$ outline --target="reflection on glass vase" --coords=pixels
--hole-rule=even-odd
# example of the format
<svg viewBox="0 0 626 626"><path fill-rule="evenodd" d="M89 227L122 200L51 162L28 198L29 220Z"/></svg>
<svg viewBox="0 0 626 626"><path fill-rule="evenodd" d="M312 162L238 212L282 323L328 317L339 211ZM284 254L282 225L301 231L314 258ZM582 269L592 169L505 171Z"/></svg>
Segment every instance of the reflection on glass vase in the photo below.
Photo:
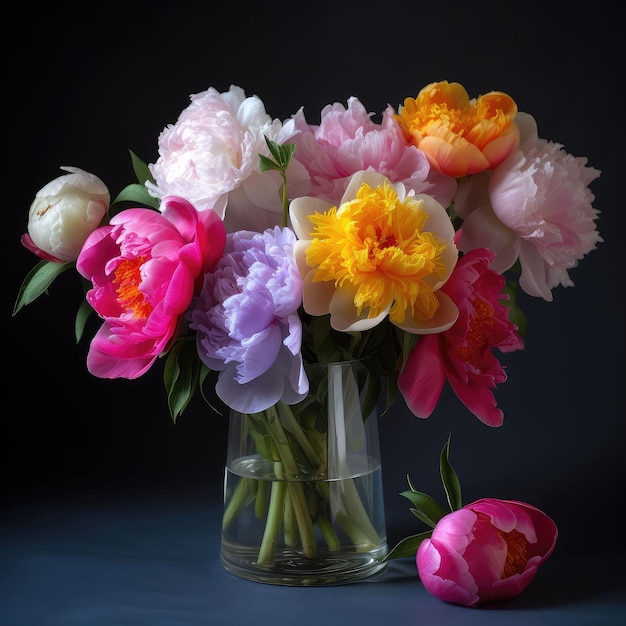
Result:
<svg viewBox="0 0 626 626"><path fill-rule="evenodd" d="M386 564L380 562L387 552L382 479L376 406L376 398L370 398L366 388L367 372L357 360L309 368L310 393L303 402L291 406L280 403L261 413L243 414L231 411L229 424L221 547L221 562L227 571L239 577L259 582L284 585L334 585L358 581L383 570Z"/></svg>

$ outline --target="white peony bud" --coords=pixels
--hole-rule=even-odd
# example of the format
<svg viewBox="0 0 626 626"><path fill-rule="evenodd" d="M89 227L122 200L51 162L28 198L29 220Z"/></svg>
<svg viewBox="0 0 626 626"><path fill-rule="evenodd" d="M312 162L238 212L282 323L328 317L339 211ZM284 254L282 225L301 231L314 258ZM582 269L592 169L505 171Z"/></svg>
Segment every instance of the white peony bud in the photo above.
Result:
<svg viewBox="0 0 626 626"><path fill-rule="evenodd" d="M61 167L62 170L70 172L51 181L37 193L29 211L28 236L23 238L24 245L43 258L64 262L75 261L86 239L101 223L108 210L110 199L108 188L99 178L92 174L75 167Z"/></svg>

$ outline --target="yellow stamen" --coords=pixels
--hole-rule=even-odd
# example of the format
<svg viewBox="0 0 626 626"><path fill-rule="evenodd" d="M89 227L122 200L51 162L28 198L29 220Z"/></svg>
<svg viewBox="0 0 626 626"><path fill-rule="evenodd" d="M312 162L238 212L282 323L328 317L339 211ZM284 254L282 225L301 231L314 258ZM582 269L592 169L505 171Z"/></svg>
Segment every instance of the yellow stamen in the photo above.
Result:
<svg viewBox="0 0 626 626"><path fill-rule="evenodd" d="M526 566L528 559L527 555L528 551L529 543L525 536L517 530L513 530L509 532L499 531L499 535L503 538L507 545L508 549L503 572L501 578L507 578L513 575L522 573Z"/></svg>
<svg viewBox="0 0 626 626"><path fill-rule="evenodd" d="M410 195L402 202L390 183L375 188L363 183L354 199L344 204L340 208L334 207L322 214L316 213L308 217L315 226L306 255L307 263L316 269L314 281L333 281L338 289L346 283L356 287L354 303L358 315L365 311L368 318L375 317L391 303L390 320L402 324L408 309L410 314L422 320L431 319L439 305L427 278L433 274L443 276L444 268L440 260L446 245L434 233L423 230L428 217L423 208L423 202Z"/></svg>
<svg viewBox="0 0 626 626"><path fill-rule="evenodd" d="M127 259L118 264L115 270L115 275L113 283L117 285L116 293L118 294L118 301L121 306L132 312L135 318L139 319L148 317L153 309L151 304L140 290L139 287L141 283L141 267L146 261L148 257L142 256L131 259Z"/></svg>
<svg viewBox="0 0 626 626"><path fill-rule="evenodd" d="M490 345L489 337L490 337L494 322L494 313L493 308L489 303L476 298L473 302L473 311L469 320L469 326L466 338L466 344L457 346L456 350L461 360L466 361L471 361L473 354L479 352L485 347Z"/></svg>

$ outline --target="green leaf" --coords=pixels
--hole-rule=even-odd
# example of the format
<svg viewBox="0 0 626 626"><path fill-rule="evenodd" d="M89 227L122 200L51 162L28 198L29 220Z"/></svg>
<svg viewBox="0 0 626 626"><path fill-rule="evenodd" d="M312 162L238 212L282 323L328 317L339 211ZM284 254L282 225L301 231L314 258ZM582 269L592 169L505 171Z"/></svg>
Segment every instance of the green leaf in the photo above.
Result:
<svg viewBox="0 0 626 626"><path fill-rule="evenodd" d="M509 296L508 299L502 299L500 300L503 305L509 308L509 320L518 327L518 332L523 339L527 336L528 327L527 320L523 312L516 302L516 299L518 287L517 283L514 281L507 280L502 293Z"/></svg>
<svg viewBox="0 0 626 626"><path fill-rule="evenodd" d="M164 370L164 382L167 392L169 409L174 424L188 405L196 390L201 369L201 362L197 354L195 340L188 340L184 339L176 342L168 354Z"/></svg>
<svg viewBox="0 0 626 626"><path fill-rule="evenodd" d="M383 414L386 414L394 405L395 399L399 393L399 390L397 384L397 377L387 377L387 389L385 397L385 405L383 410Z"/></svg>
<svg viewBox="0 0 626 626"><path fill-rule="evenodd" d="M205 394L204 389L204 383L206 379L212 371L212 370L203 363L201 363L200 371L198 377L198 388L200 392L201 396L207 405L218 415L223 416L222 412L209 400Z"/></svg>
<svg viewBox="0 0 626 626"><path fill-rule="evenodd" d="M127 186L119 193L111 204L111 208L108 214L113 215L120 211L112 208L121 203L131 202L129 203L144 205L155 210L159 208L159 200L151 196L146 187L142 184L134 183Z"/></svg>
<svg viewBox="0 0 626 626"><path fill-rule="evenodd" d="M280 162L286 170L296 150L296 146L293 144L281 144L279 147L280 155Z"/></svg>
<svg viewBox="0 0 626 626"><path fill-rule="evenodd" d="M271 170L279 170L284 175L294 153L296 148L294 144L278 144L265 136L265 141L273 160L264 155L259 154L260 172Z"/></svg>
<svg viewBox="0 0 626 626"><path fill-rule="evenodd" d="M412 557L414 558L420 545L423 540L428 538L432 535L432 531L430 530L415 535L409 536L399 541L396 545L385 557L381 559L381 562L387 562L397 558Z"/></svg>
<svg viewBox="0 0 626 626"><path fill-rule="evenodd" d="M401 354L403 355L402 369L404 369L408 356L411 352L418 341L419 337L418 335L412 333L404 332L402 338L402 350Z"/></svg>
<svg viewBox="0 0 626 626"><path fill-rule="evenodd" d="M94 310L89 303L85 300L83 300L77 312L75 323L75 336L77 344L81 340L87 321L94 312Z"/></svg>
<svg viewBox="0 0 626 626"><path fill-rule="evenodd" d="M149 182L156 183L148 167L145 162L141 159L131 150L129 150L130 155L133 169L138 182L142 185L144 185L146 181L151 181Z"/></svg>
<svg viewBox="0 0 626 626"><path fill-rule="evenodd" d="M281 169L286 170L292 157L295 152L295 144L279 144L271 140L265 135L265 140L269 150L275 161L279 165Z"/></svg>
<svg viewBox="0 0 626 626"><path fill-rule="evenodd" d="M64 272L74 266L73 262L60 263L42 260L29 272L23 281L14 306L13 313L14 317L22 307L29 304L42 294L47 292L47 290L55 279Z"/></svg>
<svg viewBox="0 0 626 626"><path fill-rule="evenodd" d="M282 171L282 167L277 163L265 155L259 154L259 168L261 172L269 171L274 170Z"/></svg>
<svg viewBox="0 0 626 626"><path fill-rule="evenodd" d="M457 475L449 462L450 435L441 452L440 459L440 472L442 481L450 510L454 511L462 508L462 497L460 483Z"/></svg>
<svg viewBox="0 0 626 626"><path fill-rule="evenodd" d="M404 491L399 494L408 499L414 505L415 509L411 509L414 515L423 522L433 529L438 521L447 514L446 510L432 497L423 492L412 489L409 491Z"/></svg>
<svg viewBox="0 0 626 626"><path fill-rule="evenodd" d="M282 165L281 160L281 156L280 147L277 143L265 136L265 142L269 149L272 156L277 164Z"/></svg>

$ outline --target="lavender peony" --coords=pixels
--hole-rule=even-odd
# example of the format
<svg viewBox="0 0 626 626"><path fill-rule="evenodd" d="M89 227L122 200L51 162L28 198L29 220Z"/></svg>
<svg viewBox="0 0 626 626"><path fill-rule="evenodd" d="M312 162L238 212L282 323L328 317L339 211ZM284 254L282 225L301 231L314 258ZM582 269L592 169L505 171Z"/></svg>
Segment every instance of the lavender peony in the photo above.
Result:
<svg viewBox="0 0 626 626"><path fill-rule="evenodd" d="M301 353L302 328L297 309L302 301L302 280L295 264L292 247L296 237L289 228L267 229L263 234L247 231L241 231L229 234L224 254L214 269L206 275L204 285L199 296L192 304L189 314L191 328L197 330L197 346L200 357L209 368L219 372L216 391L221 400L232 409L245 413L261 412L280 401L293 405L305 398L308 392L308 380L304 371Z"/></svg>

